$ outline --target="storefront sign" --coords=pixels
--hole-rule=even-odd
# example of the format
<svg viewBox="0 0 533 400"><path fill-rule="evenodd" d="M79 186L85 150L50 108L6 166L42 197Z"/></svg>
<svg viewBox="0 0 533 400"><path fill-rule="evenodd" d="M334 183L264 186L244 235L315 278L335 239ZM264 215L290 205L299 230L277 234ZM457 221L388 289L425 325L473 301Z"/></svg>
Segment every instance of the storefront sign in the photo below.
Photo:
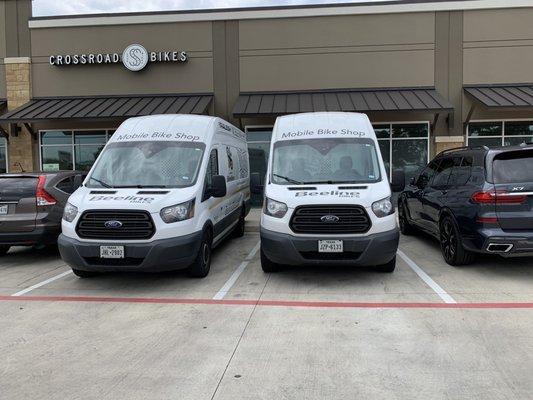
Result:
<svg viewBox="0 0 533 400"><path fill-rule="evenodd" d="M139 44L131 44L121 54L117 53L93 53L83 54L51 55L49 58L50 65L59 66L97 64L116 64L122 62L127 69L133 71L141 71L148 63L169 62L183 63L189 60L186 51L170 51L148 52L145 47Z"/></svg>

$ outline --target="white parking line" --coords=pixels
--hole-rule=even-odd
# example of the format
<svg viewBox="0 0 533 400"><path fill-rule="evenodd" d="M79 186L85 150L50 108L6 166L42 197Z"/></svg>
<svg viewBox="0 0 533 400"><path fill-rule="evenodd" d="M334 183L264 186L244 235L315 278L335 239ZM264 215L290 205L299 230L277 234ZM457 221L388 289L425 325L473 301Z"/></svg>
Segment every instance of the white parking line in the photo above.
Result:
<svg viewBox="0 0 533 400"><path fill-rule="evenodd" d="M69 270L36 284L29 287L11 295L12 296L21 296L33 290L41 287L47 284L59 279L72 273L72 270Z"/></svg>
<svg viewBox="0 0 533 400"><path fill-rule="evenodd" d="M223 286L215 295L212 300L222 300L229 291L234 284L258 251L260 247L260 242L257 243L245 259L238 267L233 273Z"/></svg>
<svg viewBox="0 0 533 400"><path fill-rule="evenodd" d="M397 253L407 264L437 295L446 303L457 303L447 292L430 277L411 259L402 251L398 249Z"/></svg>

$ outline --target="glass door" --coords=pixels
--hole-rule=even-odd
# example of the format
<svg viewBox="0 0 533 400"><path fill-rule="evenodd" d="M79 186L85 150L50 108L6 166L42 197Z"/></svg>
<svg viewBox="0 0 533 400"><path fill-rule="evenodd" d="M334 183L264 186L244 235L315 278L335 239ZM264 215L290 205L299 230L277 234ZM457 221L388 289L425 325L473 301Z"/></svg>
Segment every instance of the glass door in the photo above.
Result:
<svg viewBox="0 0 533 400"><path fill-rule="evenodd" d="M272 126L251 126L244 128L247 136L249 154L250 168L250 173L259 173L262 182L264 185L264 180L266 175L269 155L272 132ZM261 207L263 200L263 193L259 194L251 194L251 202L252 206Z"/></svg>

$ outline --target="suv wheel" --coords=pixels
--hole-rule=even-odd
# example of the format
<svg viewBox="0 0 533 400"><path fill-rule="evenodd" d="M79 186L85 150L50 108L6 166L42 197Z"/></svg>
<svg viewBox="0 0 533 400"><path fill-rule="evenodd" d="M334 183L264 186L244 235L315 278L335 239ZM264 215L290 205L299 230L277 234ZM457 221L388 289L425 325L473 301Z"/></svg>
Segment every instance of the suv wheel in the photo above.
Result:
<svg viewBox="0 0 533 400"><path fill-rule="evenodd" d="M2 256L6 254L9 250L11 246L7 245L1 245L0 248L0 256Z"/></svg>
<svg viewBox="0 0 533 400"><path fill-rule="evenodd" d="M188 273L190 277L200 278L204 278L209 274L210 268L211 258L212 242L211 233L207 230L203 235L198 254L195 259L192 265L188 269Z"/></svg>
<svg viewBox="0 0 533 400"><path fill-rule="evenodd" d="M263 272L268 273L276 272L280 271L281 267L279 264L273 262L269 259L268 258L263 251L262 247L260 253L261 265Z"/></svg>
<svg viewBox="0 0 533 400"><path fill-rule="evenodd" d="M459 230L453 218L447 216L441 221L440 228L440 237L441 249L444 260L450 265L455 266L467 265L473 261L475 254L463 248Z"/></svg>
<svg viewBox="0 0 533 400"><path fill-rule="evenodd" d="M411 235L415 233L415 229L414 227L409 221L407 206L406 207L405 202L402 202L398 208L399 216L399 222L400 230L403 235Z"/></svg>

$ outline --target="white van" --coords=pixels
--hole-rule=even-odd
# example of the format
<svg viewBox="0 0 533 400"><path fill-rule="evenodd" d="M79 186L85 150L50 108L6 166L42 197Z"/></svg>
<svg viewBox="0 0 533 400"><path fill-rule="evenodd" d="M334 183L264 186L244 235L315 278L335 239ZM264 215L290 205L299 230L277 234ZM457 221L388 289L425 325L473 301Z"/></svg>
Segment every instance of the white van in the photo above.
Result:
<svg viewBox="0 0 533 400"><path fill-rule="evenodd" d="M58 241L61 256L77 276L86 277L105 271L123 270L136 271L161 271L187 268L192 277L205 277L210 270L211 250L231 233L241 237L244 233L244 219L250 208L249 163L245 134L234 126L217 117L182 115L158 115L128 119L122 123L102 151L81 187L70 198L64 212L61 235Z"/></svg>
<svg viewBox="0 0 533 400"><path fill-rule="evenodd" d="M335 112L320 112L284 116L277 118L273 131L270 156L264 190L265 196L260 228L261 242L261 264L265 272L274 272L282 265L318 265L337 264L355 266L376 266L380 271L391 272L395 269L395 259L399 238L395 209L391 200L391 190L375 133L367 116L363 114ZM399 171L393 179L400 191L404 185L404 178ZM255 192L260 185L258 175L252 173L252 188Z"/></svg>

